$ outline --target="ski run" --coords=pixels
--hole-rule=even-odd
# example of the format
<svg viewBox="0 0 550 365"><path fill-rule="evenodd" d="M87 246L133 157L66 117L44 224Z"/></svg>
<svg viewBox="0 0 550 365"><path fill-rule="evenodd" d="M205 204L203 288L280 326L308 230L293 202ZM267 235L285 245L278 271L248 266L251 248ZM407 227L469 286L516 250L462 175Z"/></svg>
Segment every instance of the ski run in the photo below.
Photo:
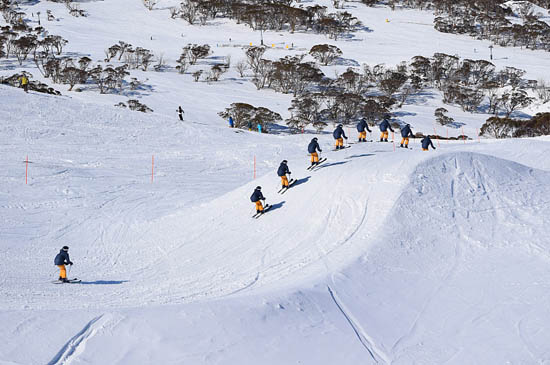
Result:
<svg viewBox="0 0 550 365"><path fill-rule="evenodd" d="M550 137L495 139L478 137L478 131L490 114L465 112L455 105L445 105L461 127L434 125L434 109L444 105L438 91L420 95L392 116L402 129L380 131L381 118L361 135L352 122L333 135L338 126L330 124L322 133L308 127L301 133L291 133L283 122L268 133L232 128L217 114L236 101L266 107L288 118L292 95L257 88L232 69L218 82L196 82L172 69L165 72L131 71L147 85L126 95L66 90L68 85L54 84L61 97L0 85L0 276L0 365L165 364L281 365L430 364L550 364ZM160 0L152 12L141 1L107 0L77 3L89 16L73 18L63 3L22 0L20 6L34 23L40 10L46 29L69 39L65 52L104 59L105 48L121 40L152 49L173 64L186 44L212 44L215 60L232 55L234 64L244 57L243 47L260 42L260 32L224 18L199 27L170 17L170 9L181 1ZM335 40L317 33L263 31L269 59L308 52L313 44L328 43L340 46L344 53L333 66L321 66L327 76L366 63L396 65L418 54L448 53L471 59L485 58L490 42L433 30L433 12L345 2L345 7L366 25L351 36ZM495 46L495 66L523 68L528 79L544 78L548 72L548 52ZM15 58L0 58L0 77L25 69L45 83L30 58L19 67ZM154 109L153 113L141 113L113 106L134 97ZM448 132L455 140L413 138L415 132L442 136ZM537 104L517 113L531 115L547 110L549 104ZM319 0L302 5L321 4L334 11L333 1ZM261 208L250 196L259 189ZM47 22L47 9L58 17Z"/></svg>

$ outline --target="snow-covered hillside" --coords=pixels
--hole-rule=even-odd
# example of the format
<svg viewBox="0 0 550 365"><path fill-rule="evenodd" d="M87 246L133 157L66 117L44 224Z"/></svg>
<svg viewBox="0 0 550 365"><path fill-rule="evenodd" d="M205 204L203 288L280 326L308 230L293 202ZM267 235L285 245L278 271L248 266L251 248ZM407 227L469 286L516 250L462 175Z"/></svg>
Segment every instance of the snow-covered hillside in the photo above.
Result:
<svg viewBox="0 0 550 365"><path fill-rule="evenodd" d="M398 132L390 143L355 143L356 131L347 127L349 149L332 151L334 141L329 133L265 134L228 128L217 113L234 101L245 101L287 114L291 96L257 89L232 70L218 83L193 82L191 76L170 72L131 72L151 86L132 95L156 110L146 114L113 107L128 97L86 90L54 96L0 86L0 223L0 364L343 364L542 364L550 362L549 220L550 214L550 138L451 141L433 140L436 150L422 151L418 139L411 139L411 150L400 149ZM89 17L71 18L62 4L40 1L24 5L27 15L51 9L60 20L45 24L50 31L68 38L67 51L102 59L104 49L119 40L149 47L173 63L186 43L211 43L216 58L231 54L234 62L244 56L241 46L258 41L258 33L224 19L201 27L170 18L168 7L177 1L162 1L151 13L138 1L81 2ZM489 43L434 31L430 12L366 7L350 2L347 7L369 28L334 42L318 34L265 32L264 39L277 45L265 55L275 58L303 51L318 43L338 44L347 63L396 64L418 54L455 53L464 58L480 58ZM398 118L411 123L415 131L457 136L463 131L433 124L433 109L442 106L441 95L434 91L412 100L399 111ZM496 66L525 68L530 79L545 77L547 53L513 48L494 48ZM66 244L74 263L69 276L83 279L80 284L50 284L59 275L52 258ZM457 107L444 106L472 137L488 115L464 113ZM249 196L258 184L273 209L255 221ZM317 136L327 162L310 172L307 146L312 137ZM276 169L285 158L297 183L282 196ZM1 61L0 74L13 74L12 64ZM184 105L186 121L177 120L175 108ZM346 70L347 64L327 67L325 73ZM367 139L378 141L377 128ZM534 105L532 111L543 110L545 105ZM30 62L25 68L38 75Z"/></svg>

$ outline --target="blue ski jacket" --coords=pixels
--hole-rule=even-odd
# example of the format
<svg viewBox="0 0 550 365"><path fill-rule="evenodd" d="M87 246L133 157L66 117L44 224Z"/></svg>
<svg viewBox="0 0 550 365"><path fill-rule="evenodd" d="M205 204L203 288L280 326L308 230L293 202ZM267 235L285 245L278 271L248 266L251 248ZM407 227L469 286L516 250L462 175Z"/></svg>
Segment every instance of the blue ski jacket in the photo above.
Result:
<svg viewBox="0 0 550 365"><path fill-rule="evenodd" d="M72 262L70 260L68 252L65 252L62 248L59 253L56 256L54 260L54 264L57 265L59 265L72 264Z"/></svg>
<svg viewBox="0 0 550 365"><path fill-rule="evenodd" d="M385 119L380 123L379 127L381 132L384 132L388 130L389 128L393 133L394 131L391 126L388 120L386 119Z"/></svg>
<svg viewBox="0 0 550 365"><path fill-rule="evenodd" d="M260 200L265 200L265 199L261 191L259 190L255 190L253 194L252 194L250 198L253 203L254 201L254 203Z"/></svg>
<svg viewBox="0 0 550 365"><path fill-rule="evenodd" d="M346 136L342 127L338 127L334 130L333 135L334 139L338 139L343 137L343 138L347 139L347 136Z"/></svg>
<svg viewBox="0 0 550 365"><path fill-rule="evenodd" d="M288 164L281 163L278 169L277 174L281 177L286 175L286 174L290 173L289 169L287 165Z"/></svg>
<svg viewBox="0 0 550 365"><path fill-rule="evenodd" d="M361 120L357 125L357 131L360 132L364 132L365 130L365 128L368 132L372 132L369 128L367 123L365 119L361 119Z"/></svg>
<svg viewBox="0 0 550 365"><path fill-rule="evenodd" d="M435 148L431 139L429 136L425 136L422 140L421 142L423 150L424 149L428 149L430 145L434 150Z"/></svg>
<svg viewBox="0 0 550 365"><path fill-rule="evenodd" d="M314 153L318 150L320 152L322 152L319 145L317 141L312 140L309 144L308 147L308 153Z"/></svg>
<svg viewBox="0 0 550 365"><path fill-rule="evenodd" d="M407 125L401 129L401 135L403 138L414 137L414 136L411 129L409 125Z"/></svg>

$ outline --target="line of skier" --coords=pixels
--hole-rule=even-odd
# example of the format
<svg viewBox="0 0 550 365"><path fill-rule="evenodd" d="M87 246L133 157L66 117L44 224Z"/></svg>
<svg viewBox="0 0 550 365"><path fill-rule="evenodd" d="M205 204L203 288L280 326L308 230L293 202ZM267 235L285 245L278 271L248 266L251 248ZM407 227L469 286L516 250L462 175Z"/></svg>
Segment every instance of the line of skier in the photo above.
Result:
<svg viewBox="0 0 550 365"><path fill-rule="evenodd" d="M251 201L255 203L256 211L255 217L264 213L268 205L264 206L265 198L262 193L261 186L257 186L254 191L251 197ZM321 163L319 157L318 152L322 152L318 142L318 138L314 137L310 142L307 149L311 157L311 164L308 169L313 168ZM277 173L281 180L282 187L280 191L288 189L293 181L289 182L287 175L291 175L287 160L283 160L278 168ZM345 133L342 124L338 124L333 133L333 137L335 140L335 150L339 150L344 149L344 139L347 140L348 138ZM380 133L380 142L388 142L389 131L394 132L387 115L379 125ZM358 143L367 142L366 135L367 132L372 133L365 118L363 118L357 123L358 139ZM408 148L409 143L409 139L414 137L410 124L406 124L401 130L402 139L400 145L403 148ZM436 149L428 134L421 139L422 151L428 151L430 146L435 150Z"/></svg>

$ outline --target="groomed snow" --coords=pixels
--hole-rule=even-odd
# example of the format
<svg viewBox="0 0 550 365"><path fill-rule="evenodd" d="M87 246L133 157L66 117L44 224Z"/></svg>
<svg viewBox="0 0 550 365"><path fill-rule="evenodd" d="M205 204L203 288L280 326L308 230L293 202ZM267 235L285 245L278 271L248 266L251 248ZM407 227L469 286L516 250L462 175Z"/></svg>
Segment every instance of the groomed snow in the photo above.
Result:
<svg viewBox="0 0 550 365"><path fill-rule="evenodd" d="M55 97L0 86L0 154L3 160L0 182L0 364L278 364L541 364L550 362L550 291L549 246L550 138L503 140L476 139L456 142L434 141L437 151L421 152L418 140L411 140L412 150L396 149L392 143L353 144L345 151L333 152L331 134L318 135L327 163L319 171L309 172L306 146L313 135L261 134L229 129L216 113L235 101L245 101L286 113L291 96L256 90L250 82L229 74L220 84L193 83L186 74L132 72L153 88L137 96L156 111L150 115L112 107L124 97L87 91ZM169 18L167 8L149 12L138 2L125 0L80 3L91 17L69 18L63 5L43 1L24 9L28 12L50 8L61 20L46 25L51 32L69 38L68 52L89 52L95 58L103 58L103 50L119 39L163 53L172 63L185 43L214 43L223 35L242 45L258 34L228 21L194 28ZM349 61L394 64L418 54L449 53L475 59L489 43L435 32L431 13L366 7L354 3L347 5L373 32L359 32L352 38L335 42ZM514 66L528 70L527 78L545 77L547 53L495 48L497 67ZM433 109L442 105L436 92L408 103L398 117L413 124L413 131L433 132ZM277 46L266 54L272 58L309 49L315 43L332 43L320 35L266 33L266 39ZM80 285L52 285L58 274L52 260L62 245L68 245L74 265L69 274L83 279ZM255 221L249 197L256 185L261 185L268 202L277 208ZM281 159L288 159L292 176L300 182L283 195L276 194L281 182L275 173ZM457 121L466 122L465 133L473 136L487 115L462 113L458 108L445 106ZM214 58L231 53L235 63L243 54L241 48L216 46ZM186 110L186 122L176 121L175 108L182 103ZM348 129L350 143L356 139L356 131ZM283 47L292 41L296 49L288 51ZM326 71L345 70L343 64ZM462 131L449 129L450 137ZM368 139L378 139L377 129ZM532 112L546 108L536 104ZM140 27L125 27L130 21ZM447 131L437 125L439 135Z"/></svg>

